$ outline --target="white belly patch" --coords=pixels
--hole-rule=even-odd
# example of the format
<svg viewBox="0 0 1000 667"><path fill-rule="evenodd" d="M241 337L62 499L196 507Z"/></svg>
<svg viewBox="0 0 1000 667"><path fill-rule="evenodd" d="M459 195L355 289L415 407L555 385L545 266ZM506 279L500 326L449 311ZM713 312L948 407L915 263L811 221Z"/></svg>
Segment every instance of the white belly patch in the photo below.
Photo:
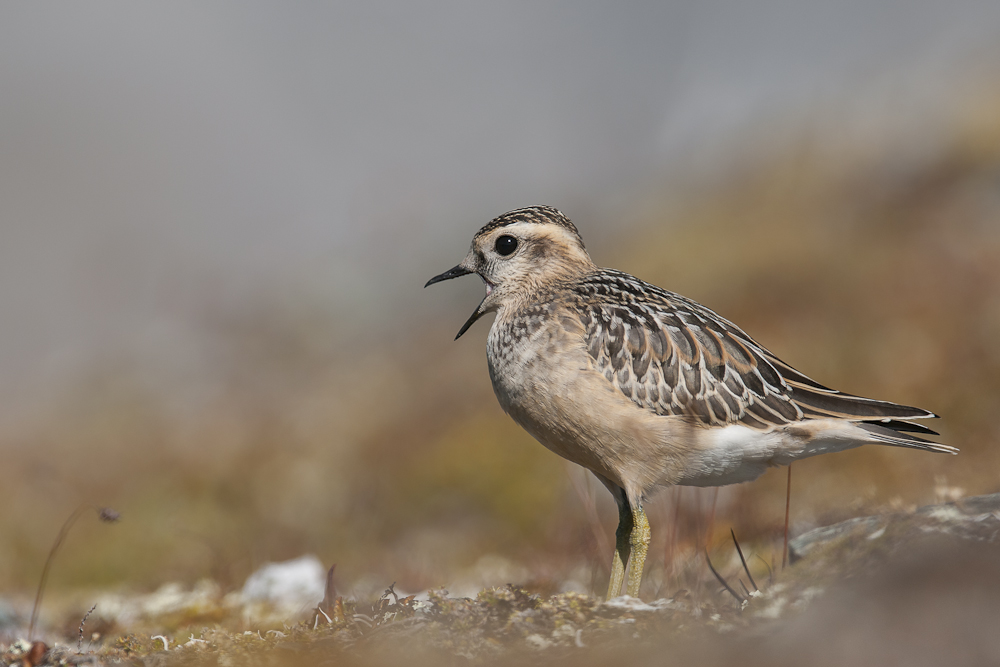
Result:
<svg viewBox="0 0 1000 667"><path fill-rule="evenodd" d="M831 419L801 422L767 432L762 432L737 424L707 430L697 450L689 457L684 476L677 484L693 486L716 486L751 481L763 474L769 467L788 464L792 461L826 453L841 451L859 446L871 441L866 433L853 424L840 420Z"/></svg>
<svg viewBox="0 0 1000 667"><path fill-rule="evenodd" d="M684 476L676 483L691 486L718 486L751 481L762 475L772 463L776 453L780 451L785 435L780 432L763 432L736 424L708 431L703 441L704 445L689 458Z"/></svg>

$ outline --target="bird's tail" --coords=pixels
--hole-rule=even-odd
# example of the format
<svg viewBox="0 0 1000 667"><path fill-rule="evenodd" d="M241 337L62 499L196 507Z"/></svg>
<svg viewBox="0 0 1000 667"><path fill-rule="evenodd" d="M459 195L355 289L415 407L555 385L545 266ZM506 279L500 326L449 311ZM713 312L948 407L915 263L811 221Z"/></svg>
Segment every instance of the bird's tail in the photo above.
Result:
<svg viewBox="0 0 1000 667"><path fill-rule="evenodd" d="M930 441L914 435L912 431L936 433L925 427L907 422L894 420L887 420L883 422L861 422L856 425L866 431L875 443L918 449L942 453L959 454L959 449L951 446Z"/></svg>

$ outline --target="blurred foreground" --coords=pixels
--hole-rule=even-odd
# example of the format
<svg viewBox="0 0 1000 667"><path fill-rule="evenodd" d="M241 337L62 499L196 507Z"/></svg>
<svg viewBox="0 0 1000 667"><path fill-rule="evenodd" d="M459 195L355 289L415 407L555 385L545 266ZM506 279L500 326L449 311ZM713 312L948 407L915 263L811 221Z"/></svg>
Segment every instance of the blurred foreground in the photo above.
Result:
<svg viewBox="0 0 1000 667"><path fill-rule="evenodd" d="M261 581L249 581L241 594L221 596L207 584L188 592L168 588L140 599L98 602L105 610L103 617L84 616L78 630L77 647L20 641L0 648L0 664L18 663L28 667L61 664L101 665L121 661L145 665L450 664L607 664L625 659L637 665L845 665L986 665L1000 660L1000 640L993 629L1000 614L998 548L993 539L1000 533L1000 493L907 512L868 517L809 532L794 543L797 562L780 572L716 556L721 578L649 603L628 596L608 601L575 593L539 596L514 585L484 590L472 599L450 597L447 591L430 591L418 596L400 596L391 585L377 600L344 599L330 582L321 603L308 611L290 615L258 599ZM286 579L303 570L303 561L281 566ZM119 638L100 641L112 628L117 618Z"/></svg>
<svg viewBox="0 0 1000 667"><path fill-rule="evenodd" d="M96 590L152 591L165 582L216 581L221 595L237 589L261 564L315 553L324 564L336 564L343 595L370 599L392 582L408 593L446 585L453 595L474 595L485 587L515 583L531 593L598 592L605 586L616 517L610 499L594 480L548 453L501 413L488 384L482 345L486 323L453 344L460 321L388 320L379 330L348 334L338 321L352 314L316 311L303 304L283 302L239 312L206 313L221 389L166 397L142 371L119 359L101 362L51 407L0 434L5 442L4 502L0 510L0 589L29 600L58 526L80 504L112 506L124 517L115 527L81 520L57 557L48 596L85 600ZM719 182L699 184L666 204L652 201L641 214L648 224L616 239L612 255L593 258L700 301L736 323L788 362L829 387L930 409L941 415L942 441L963 449L958 458L872 447L796 463L793 476L792 534L861 514L1000 489L1000 421L1000 149L1000 97L981 96L958 108L950 125L935 136L851 146L811 134L747 161ZM701 550L725 544L730 528L768 564L779 562L786 476L782 469L738 488L666 490L650 503L653 534L644 597L663 598L706 578ZM956 560L984 561L974 554L920 559L912 567L945 577ZM412 300L434 309L435 298L413 286ZM43 608L42 622L50 631L65 624ZM893 605L905 591L891 588L879 604ZM469 226L468 237L486 220L501 211L487 211ZM569 210L587 240L589 221ZM427 277L448 267L427 266Z"/></svg>

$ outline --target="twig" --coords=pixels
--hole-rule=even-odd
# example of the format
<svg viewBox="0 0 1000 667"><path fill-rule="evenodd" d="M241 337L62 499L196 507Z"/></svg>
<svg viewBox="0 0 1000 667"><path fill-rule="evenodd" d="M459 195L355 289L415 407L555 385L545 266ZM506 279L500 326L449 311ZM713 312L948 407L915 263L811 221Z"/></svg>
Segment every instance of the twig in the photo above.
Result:
<svg viewBox="0 0 1000 667"><path fill-rule="evenodd" d="M334 575L336 563L328 569L326 580L324 598L315 609L326 618L328 624L332 624L328 611L334 614L334 607L339 598L337 597L336 588L334 581ZM318 625L319 614L317 614L314 625L314 630Z"/></svg>
<svg viewBox="0 0 1000 667"><path fill-rule="evenodd" d="M739 555L744 569L751 583L757 592L759 589L752 576L748 568L746 560L732 528L731 529L731 534L734 544Z"/></svg>
<svg viewBox="0 0 1000 667"><path fill-rule="evenodd" d="M51 548L43 567L41 579L38 586L30 620L28 636L28 640L31 641L36 623L43 593L46 586L52 562L62 543L69 531L78 519L91 506L81 505L70 515L61 528ZM119 513L110 508L95 508L101 521L109 523L117 521L120 517Z"/></svg>
<svg viewBox="0 0 1000 667"><path fill-rule="evenodd" d="M84 626L87 620L92 613L96 609L97 605L96 602L90 609L83 617L79 626L78 653L82 653L82 646Z"/></svg>
<svg viewBox="0 0 1000 667"><path fill-rule="evenodd" d="M770 564L758 554L751 554L760 560L765 566L768 570L769 577L768 582L769 584L773 583L773 571Z"/></svg>
<svg viewBox="0 0 1000 667"><path fill-rule="evenodd" d="M319 606L322 609L330 609L336 600L337 594L334 578L336 564L333 564L328 570L326 579L324 597Z"/></svg>
<svg viewBox="0 0 1000 667"><path fill-rule="evenodd" d="M394 604L399 605L399 600L398 595L395 593L394 588L396 582L393 582L386 590L381 599L386 599L390 593L394 599Z"/></svg>
<svg viewBox="0 0 1000 667"><path fill-rule="evenodd" d="M789 462L787 474L786 497L786 506L784 528L784 538L782 558L782 570L787 566L788 556L789 519L790 509L791 472L792 466Z"/></svg>
<svg viewBox="0 0 1000 667"><path fill-rule="evenodd" d="M715 569L710 560L707 548L705 552L706 561L710 570L717 579L724 587L740 604L744 603L747 600L741 596L731 587L728 584Z"/></svg>

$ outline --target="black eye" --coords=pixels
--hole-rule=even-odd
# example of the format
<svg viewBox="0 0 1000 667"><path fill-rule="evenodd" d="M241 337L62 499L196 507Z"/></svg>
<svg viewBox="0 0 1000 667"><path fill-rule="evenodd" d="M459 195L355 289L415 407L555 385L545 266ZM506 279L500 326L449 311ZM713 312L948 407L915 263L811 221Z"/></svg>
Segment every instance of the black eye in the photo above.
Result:
<svg viewBox="0 0 1000 667"><path fill-rule="evenodd" d="M505 256L512 254L517 248L518 243L517 239L509 235L503 235L498 237L495 243L495 249L498 254Z"/></svg>

